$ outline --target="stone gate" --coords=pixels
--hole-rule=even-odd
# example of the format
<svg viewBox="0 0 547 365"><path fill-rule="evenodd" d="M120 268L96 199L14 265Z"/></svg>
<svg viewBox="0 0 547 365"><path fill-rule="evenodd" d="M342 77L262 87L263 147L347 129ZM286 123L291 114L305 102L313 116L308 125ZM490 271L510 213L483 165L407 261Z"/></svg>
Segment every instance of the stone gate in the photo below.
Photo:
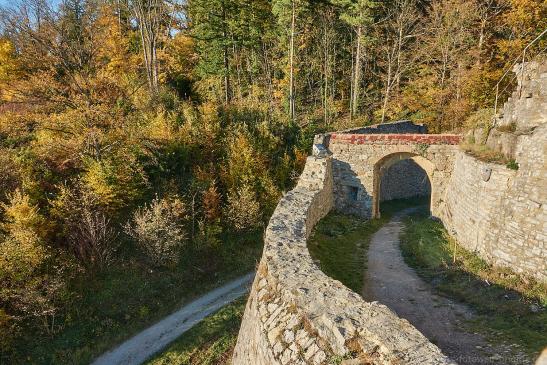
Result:
<svg viewBox="0 0 547 365"><path fill-rule="evenodd" d="M379 205L381 200L380 193L380 182L383 174L389 167L402 160L411 159L427 173L431 186L431 211L433 215L438 215L442 210L444 192L452 171L461 136L452 134L371 134L334 133L316 138L316 142L325 145L333 157L333 169L335 209L343 212L356 214L365 218L376 218L380 216ZM400 183L405 184L403 175Z"/></svg>

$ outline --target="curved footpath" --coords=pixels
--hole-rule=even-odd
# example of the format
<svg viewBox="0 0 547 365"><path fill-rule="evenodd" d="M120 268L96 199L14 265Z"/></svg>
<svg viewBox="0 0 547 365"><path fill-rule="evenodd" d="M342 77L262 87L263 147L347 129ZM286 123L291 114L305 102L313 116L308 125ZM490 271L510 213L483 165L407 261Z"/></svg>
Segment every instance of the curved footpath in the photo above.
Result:
<svg viewBox="0 0 547 365"><path fill-rule="evenodd" d="M176 312L133 337L114 349L104 354L95 360L91 365L137 365L142 363L164 348L178 337L209 315L247 293L255 273L249 273L214 290L186 305Z"/></svg>
<svg viewBox="0 0 547 365"><path fill-rule="evenodd" d="M415 208L403 210L394 216L392 220L375 233L372 238L368 253L368 268L365 274L363 296L366 300L379 302L386 305L401 317L406 319L425 335L428 339L434 343L447 355L461 365L470 364L530 364L530 359L524 354L517 353L509 346L492 346L479 334L467 331L464 323L476 317L472 310L464 305L433 293L430 285L423 281L405 262L401 253L399 236L404 227L403 220L404 216L410 214Z"/></svg>

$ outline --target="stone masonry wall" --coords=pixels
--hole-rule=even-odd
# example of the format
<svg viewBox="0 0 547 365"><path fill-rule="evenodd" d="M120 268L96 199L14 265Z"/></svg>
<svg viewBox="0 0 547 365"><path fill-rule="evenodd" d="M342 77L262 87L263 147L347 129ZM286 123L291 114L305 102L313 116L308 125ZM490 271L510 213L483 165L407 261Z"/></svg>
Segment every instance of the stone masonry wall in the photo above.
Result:
<svg viewBox="0 0 547 365"><path fill-rule="evenodd" d="M359 359L359 363L378 364L454 364L407 321L399 318L386 307L376 302L367 302L337 281L323 274L313 261L308 251L306 241L317 221L329 212L333 206L332 158L327 155L324 146L313 146L316 156L308 158L305 168L296 188L282 198L269 222L265 235L265 247L249 297L233 357L233 365L322 364L333 364L343 357L347 359Z"/></svg>
<svg viewBox="0 0 547 365"><path fill-rule="evenodd" d="M516 159L519 166L518 170L512 170L503 165L485 163L467 155L463 152L458 152L453 173L447 187L446 201L441 217L444 224L464 247L475 252L492 264L499 266L509 267L514 271L534 277L542 281L547 281L547 162L545 158L547 146L547 123L535 129L533 134L519 136L516 148Z"/></svg>
<svg viewBox="0 0 547 365"><path fill-rule="evenodd" d="M431 188L427 174L417 163L410 159L398 161L386 170L381 177L380 190L380 201L387 201L397 199L402 199L421 196L429 196L431 193Z"/></svg>
<svg viewBox="0 0 547 365"><path fill-rule="evenodd" d="M490 148L502 152L508 159L514 159L519 138L519 136L532 134L537 127L543 124L547 123L547 59L543 58L535 61L515 65L514 70L518 84L515 90L504 104L499 113L496 123L496 127L490 130L486 140L486 145Z"/></svg>
<svg viewBox="0 0 547 365"><path fill-rule="evenodd" d="M430 135L418 134L388 135L380 134L361 135L341 134L334 133L330 135L328 148L333 157L333 169L335 208L339 211L358 215L365 218L370 218L375 215L374 196L380 185L377 180L382 176L384 170L401 160L411 159L427 172L431 186L431 213L438 216L444 203L444 193L447 183L452 172L454 157L461 139L460 135Z"/></svg>

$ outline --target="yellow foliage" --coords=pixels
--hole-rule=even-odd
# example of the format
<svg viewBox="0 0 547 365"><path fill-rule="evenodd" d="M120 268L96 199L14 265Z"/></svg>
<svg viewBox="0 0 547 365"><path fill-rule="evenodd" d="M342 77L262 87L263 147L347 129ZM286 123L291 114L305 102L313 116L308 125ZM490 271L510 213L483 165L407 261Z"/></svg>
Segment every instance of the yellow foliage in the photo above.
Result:
<svg viewBox="0 0 547 365"><path fill-rule="evenodd" d="M263 165L260 160L248 138L243 132L238 132L230 141L228 148L227 167L225 171L226 179L229 187L235 187L242 184L253 185L257 176L259 171L263 169Z"/></svg>
<svg viewBox="0 0 547 365"><path fill-rule="evenodd" d="M84 188L89 190L98 200L99 204L109 210L114 211L121 208L141 196L144 192L147 181L140 165L128 153L123 160L112 160L100 161L92 160L87 162L87 168L82 177Z"/></svg>
<svg viewBox="0 0 547 365"><path fill-rule="evenodd" d="M122 35L122 31L118 19L115 15L116 13L111 5L103 4L100 9L99 16L97 20L97 37L99 46L97 50L98 56L105 64L104 71L111 76L116 76L129 70L132 66L127 57L128 49L127 39Z"/></svg>
<svg viewBox="0 0 547 365"><path fill-rule="evenodd" d="M42 244L42 239L46 232L44 218L38 213L38 208L31 204L28 196L17 190L11 195L9 204L0 204L1 208L4 210L5 222L1 227L7 234L6 239L0 243L0 281L7 279L13 281L20 281L25 279L35 271L47 257L46 251Z"/></svg>
<svg viewBox="0 0 547 365"><path fill-rule="evenodd" d="M28 195L23 194L20 190L16 190L14 193L9 195L10 204L1 203L0 206L4 210L5 222L2 226L3 230L7 231L11 236L20 241L24 240L33 234L38 238L39 232L43 237L46 233L41 230L44 228L44 219L39 213L38 208L30 203L30 199Z"/></svg>
<svg viewBox="0 0 547 365"><path fill-rule="evenodd" d="M7 39L0 37L0 101L3 100L9 101L11 98L2 91L6 88L2 87L2 86L11 81L21 76L20 75L19 63L16 56L14 44Z"/></svg>
<svg viewBox="0 0 547 365"><path fill-rule="evenodd" d="M4 82L16 77L18 73L19 67L18 62L16 58L15 48L12 42L4 38L0 38L0 82Z"/></svg>

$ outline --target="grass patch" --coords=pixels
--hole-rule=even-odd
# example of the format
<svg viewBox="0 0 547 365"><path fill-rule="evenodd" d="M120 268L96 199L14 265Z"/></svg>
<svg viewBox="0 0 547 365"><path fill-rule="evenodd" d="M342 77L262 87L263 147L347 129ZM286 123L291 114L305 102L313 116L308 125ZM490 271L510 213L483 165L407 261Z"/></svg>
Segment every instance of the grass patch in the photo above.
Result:
<svg viewBox="0 0 547 365"><path fill-rule="evenodd" d="M484 144L462 143L461 147L466 153L475 158L481 161L489 163L503 164L506 165L509 161L506 156L502 153L494 150Z"/></svg>
<svg viewBox="0 0 547 365"><path fill-rule="evenodd" d="M498 126L496 128L498 131L506 133L514 133L516 130L516 124L517 123L513 122L512 123L504 125Z"/></svg>
<svg viewBox="0 0 547 365"><path fill-rule="evenodd" d="M318 261L319 268L327 275L341 282L346 286L357 293L361 293L363 285L363 273L366 268L366 255L371 237L385 222L387 218L367 221L357 217L333 212L329 214L316 225L314 232L308 242L308 249L313 259Z"/></svg>
<svg viewBox="0 0 547 365"><path fill-rule="evenodd" d="M65 312L56 319L57 331L49 336L39 336L31 331L20 331L24 334L17 339L12 352L0 354L0 364L88 364L96 357L162 318L198 296L242 274L254 269L262 251L262 234L258 231L244 235L224 236L222 245L204 251L188 252L176 267L159 269L153 268L137 258L124 260L104 272L92 277L80 277L71 284L71 293L78 293L64 308Z"/></svg>
<svg viewBox="0 0 547 365"><path fill-rule="evenodd" d="M214 314L206 318L172 343L167 349L148 362L147 365L211 365L226 364L230 358L237 339L238 333L245 307L246 297L224 307Z"/></svg>
<svg viewBox="0 0 547 365"><path fill-rule="evenodd" d="M384 224L389 221L393 214L399 210L409 207L427 204L428 199L420 198L397 200L381 203L381 219L365 220L355 216L331 212L317 224L308 242L308 249L313 259L318 261L319 268L327 275L339 281L352 290L358 293L362 292L364 276L367 266L367 253L372 235Z"/></svg>
<svg viewBox="0 0 547 365"><path fill-rule="evenodd" d="M448 234L441 223L434 221L423 215L416 215L407 218L405 222L406 228L401 237L401 248L406 262L417 271L420 276L431 283L436 291L469 305L476 310L479 315L477 322L471 324L474 329L485 333L493 342L501 340L518 344L531 355L537 355L546 344L545 335L547 331L547 286L529 279L521 277L507 269L503 269L491 266L476 255L460 247Z"/></svg>

